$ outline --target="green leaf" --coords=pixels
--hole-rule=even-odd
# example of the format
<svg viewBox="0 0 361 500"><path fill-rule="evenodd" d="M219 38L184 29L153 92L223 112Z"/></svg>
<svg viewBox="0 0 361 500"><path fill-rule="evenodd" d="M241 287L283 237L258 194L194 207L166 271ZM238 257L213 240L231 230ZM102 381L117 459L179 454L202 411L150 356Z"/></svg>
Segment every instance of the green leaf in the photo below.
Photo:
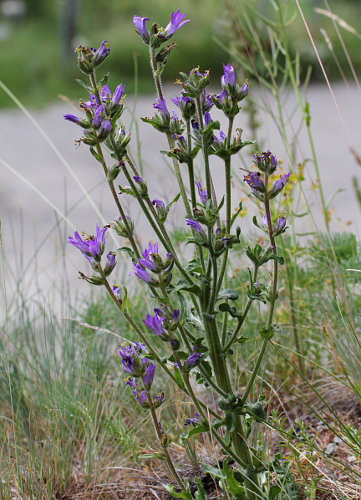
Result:
<svg viewBox="0 0 361 500"><path fill-rule="evenodd" d="M177 202L180 197L181 193L178 193L175 197L166 207L166 215L167 215L171 206L176 202Z"/></svg>
<svg viewBox="0 0 361 500"><path fill-rule="evenodd" d="M206 313L202 313L203 317L205 318L208 323L211 323L216 317L218 313L216 312L211 314Z"/></svg>
<svg viewBox="0 0 361 500"><path fill-rule="evenodd" d="M121 310L122 312L127 311L127 289L128 288L124 287L124 296L122 300Z"/></svg>
<svg viewBox="0 0 361 500"><path fill-rule="evenodd" d="M117 252L123 252L127 253L130 258L131 258L134 263L137 259L136 255L133 250L128 247L121 247L117 249Z"/></svg>
<svg viewBox="0 0 361 500"><path fill-rule="evenodd" d="M231 221L231 225L232 227L236 219L242 210L243 208L242 200L239 204L239 207L236 212L232 215Z"/></svg>
<svg viewBox="0 0 361 500"><path fill-rule="evenodd" d="M94 149L94 148L90 146L89 148L91 153L96 160L101 163L103 162L103 160L102 156L97 153Z"/></svg>
<svg viewBox="0 0 361 500"><path fill-rule="evenodd" d="M205 490L204 489L201 479L197 476L195 476L194 479L194 481L197 486L197 490L194 495L195 500L208 500L209 498Z"/></svg>
<svg viewBox="0 0 361 500"><path fill-rule="evenodd" d="M185 500L193 500L192 496L190 492L189 485L188 481L184 478L183 479L183 483L185 483L187 489L180 492L177 492L174 487L175 486L169 485L165 485L165 489L171 494L173 498L182 498Z"/></svg>
<svg viewBox="0 0 361 500"><path fill-rule="evenodd" d="M277 332L278 334L279 328L275 325L272 326L268 328L267 327L263 327L259 329L259 332L261 336L264 340L270 340Z"/></svg>
<svg viewBox="0 0 361 500"><path fill-rule="evenodd" d="M244 408L247 413L253 417L258 421L264 421L266 417L262 402L264 398L260 397L257 402L253 403L246 403Z"/></svg>
<svg viewBox="0 0 361 500"><path fill-rule="evenodd" d="M184 290L198 295L200 292L200 288L196 285L190 285L185 279L181 279L177 284L172 290L174 292L181 291L179 290Z"/></svg>
<svg viewBox="0 0 361 500"><path fill-rule="evenodd" d="M93 91L92 87L86 84L83 80L79 79L75 79L75 80L81 87L85 89L87 93L92 93Z"/></svg>
<svg viewBox="0 0 361 500"><path fill-rule="evenodd" d="M276 500L278 495L282 490L282 489L280 486L276 485L272 485L268 493L268 499L266 500Z"/></svg>
<svg viewBox="0 0 361 500"><path fill-rule="evenodd" d="M228 466L227 459L223 461L223 470L226 476L224 480L226 486L225 490L226 488L232 494L235 499L239 498L243 498L243 496L245 492L244 488L240 482L234 477L234 473L230 467Z"/></svg>
<svg viewBox="0 0 361 500"><path fill-rule="evenodd" d="M184 382L182 376L178 367L174 366L174 374L178 385L180 389L185 390L185 387Z"/></svg>
<svg viewBox="0 0 361 500"><path fill-rule="evenodd" d="M225 418L226 432L225 441L228 447L230 445L233 433L235 431L237 418L235 413L233 411L232 413L228 413Z"/></svg>
<svg viewBox="0 0 361 500"><path fill-rule="evenodd" d="M136 196L133 191L129 188L125 189L123 188L119 185L118 184L118 188L121 193L130 195L134 197L136 197Z"/></svg>
<svg viewBox="0 0 361 500"><path fill-rule="evenodd" d="M238 293L235 291L227 288L220 291L218 295L217 300L225 299L236 300L238 299Z"/></svg>
<svg viewBox="0 0 361 500"><path fill-rule="evenodd" d="M226 477L224 473L221 468L216 468L208 464L202 463L201 466L202 469L205 474L209 474L213 477L216 477L220 479L224 479Z"/></svg>
<svg viewBox="0 0 361 500"><path fill-rule="evenodd" d="M166 458L162 453L158 452L150 453L144 453L138 454L138 456L141 460L146 459L155 459L155 458L159 460L166 460Z"/></svg>
<svg viewBox="0 0 361 500"><path fill-rule="evenodd" d="M238 310L233 306L231 306L226 302L219 304L218 309L222 312L228 312L231 316L235 318L240 318L242 315L236 311Z"/></svg>
<svg viewBox="0 0 361 500"><path fill-rule="evenodd" d="M282 256L271 253L265 261L265 262L269 260L275 260L281 265L285 264L284 263L284 258Z"/></svg>
<svg viewBox="0 0 361 500"><path fill-rule="evenodd" d="M192 427L189 431L185 431L182 436L182 439L186 439L190 437L204 432L208 432L209 431L209 427L208 423L203 421L199 424L198 424L194 427Z"/></svg>

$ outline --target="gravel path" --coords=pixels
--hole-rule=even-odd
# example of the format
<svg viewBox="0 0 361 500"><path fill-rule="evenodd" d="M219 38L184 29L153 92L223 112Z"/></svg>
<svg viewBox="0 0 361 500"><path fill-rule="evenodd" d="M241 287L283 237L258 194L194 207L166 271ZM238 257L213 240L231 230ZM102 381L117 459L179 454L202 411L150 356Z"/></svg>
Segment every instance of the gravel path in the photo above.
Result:
<svg viewBox="0 0 361 500"><path fill-rule="evenodd" d="M1 171L0 215L8 297L20 275L24 278L20 287L29 295L41 289L49 295L64 278L70 278L71 289L86 292L87 284L75 279L78 269L86 270L87 265L74 249L67 249L67 269L62 258L66 248L66 236L73 233L74 228L92 233L98 221L108 222L114 218L114 210L98 164L93 159L85 146L75 147L74 141L81 130L61 118L63 113L72 111L70 106L60 103L41 111L30 112L33 117L61 153L62 161L27 117L19 110L0 111ZM312 86L308 92L312 130L326 199L341 188L331 204L333 210L331 227L333 231L348 229L359 235L361 215L352 186L352 175L361 180L360 170L350 152L345 133L328 90L323 86ZM176 192L175 180L164 156L159 154L160 149L167 149L165 138L150 126L140 121L138 117L152 114L152 97L139 97L136 108L136 116L141 138L144 175L148 182L151 195L170 201ZM340 85L335 87L335 93L356 151L361 155L361 97L355 88L348 89ZM288 161L279 132L270 117L266 116L260 128L261 148L269 148L284 161L284 168L288 170ZM311 160L306 165L306 180L304 184L304 194L310 205L317 229L323 229L320 205L316 192L309 187L316 179ZM295 147L298 162L311 157L306 134L303 129L297 136ZM136 220L138 233L144 242L151 236L137 210L131 208L130 200L124 197L124 204ZM236 159L233 195L234 207L241 196L239 181L241 162ZM223 169L221 163L215 162L212 171L216 189L220 192L223 185ZM180 200L174 208L169 224L182 223L183 218ZM244 129L243 138L251 139L246 126L247 116L241 114L236 125ZM311 231L310 221L304 218L298 220L297 230L301 232ZM298 112L286 126L287 130L297 129ZM272 99L268 98L263 102L266 108L276 110ZM250 216L240 220L241 229L249 227ZM291 97L286 108L291 116L295 100ZM251 164L249 153L243 149L244 164ZM89 192L99 212L89 202L84 192ZM129 128L131 115L128 111L123 117ZM49 205L34 189L50 200L53 206ZM170 97L176 91L166 88L166 92ZM136 157L136 142L134 138L132 151ZM131 110L134 103L129 99L128 105ZM296 211L304 211L300 204ZM14 172L5 166L5 161Z"/></svg>

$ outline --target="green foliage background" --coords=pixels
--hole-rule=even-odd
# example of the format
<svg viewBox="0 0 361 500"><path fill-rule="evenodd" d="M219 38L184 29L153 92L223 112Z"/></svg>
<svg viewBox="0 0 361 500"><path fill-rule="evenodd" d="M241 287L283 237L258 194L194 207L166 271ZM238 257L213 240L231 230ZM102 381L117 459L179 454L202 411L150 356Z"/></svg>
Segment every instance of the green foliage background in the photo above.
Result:
<svg viewBox="0 0 361 500"><path fill-rule="evenodd" d="M186 70L201 63L203 69L210 69L216 79L221 73L222 63L231 59L215 40L220 40L226 47L243 49L233 24L225 1L209 0L183 0L181 5L176 1L152 0L108 0L104 2L93 0L80 0L76 27L75 46L81 44L97 47L103 39L110 41L113 55L104 68L111 73L111 84L126 83L128 95L134 91L135 73L139 72L138 91L151 92L153 88L148 63L147 48L136 34L132 21L134 14L146 17L164 26L168 23L171 11L180 8L192 21L175 36L180 46L170 58L164 77L171 82L177 78L179 69ZM65 1L26 0L27 12L25 17L16 21L11 21L0 14L0 24L10 29L10 35L0 38L0 56L1 80L27 105L41 106L57 99L59 93L75 99L79 90L73 79L77 77L75 57L70 56L66 60L62 55L61 14ZM324 1L302 0L300 2L328 73L333 79L341 78L334 59L319 29L324 28L332 43L334 52L346 74L351 74L331 19L316 12L315 8L325 9ZM315 55L294 1L294 7L295 16L290 18L289 33L290 48L293 52L300 51L302 66L313 65L313 79L323 78ZM357 31L358 27L356 22L361 16L361 3L356 0L329 0L330 7L336 14ZM344 27L339 27L356 69L361 66L361 33L353 34ZM246 4L271 21L275 17L271 0L253 0ZM7 96L0 92L0 108L14 105ZM238 0L228 0L234 11L242 9L242 2ZM267 31L258 33L267 40Z"/></svg>

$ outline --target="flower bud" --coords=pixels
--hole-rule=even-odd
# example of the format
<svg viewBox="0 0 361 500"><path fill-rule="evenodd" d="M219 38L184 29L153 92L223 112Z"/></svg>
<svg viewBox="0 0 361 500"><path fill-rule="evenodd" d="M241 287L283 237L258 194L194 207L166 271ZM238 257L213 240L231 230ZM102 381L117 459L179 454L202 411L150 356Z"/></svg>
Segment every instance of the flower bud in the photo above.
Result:
<svg viewBox="0 0 361 500"><path fill-rule="evenodd" d="M147 186L144 180L139 176L133 176L134 181L138 184L139 188L140 194L142 197L147 197L148 195L148 191Z"/></svg>

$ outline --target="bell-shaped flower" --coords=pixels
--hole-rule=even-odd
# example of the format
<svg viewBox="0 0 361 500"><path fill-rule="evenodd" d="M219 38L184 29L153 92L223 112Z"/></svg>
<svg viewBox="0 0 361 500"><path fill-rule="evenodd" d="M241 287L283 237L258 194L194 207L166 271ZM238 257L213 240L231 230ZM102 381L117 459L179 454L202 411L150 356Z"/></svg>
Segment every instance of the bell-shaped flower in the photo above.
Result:
<svg viewBox="0 0 361 500"><path fill-rule="evenodd" d="M149 44L150 37L148 32L146 28L146 21L149 21L150 19L145 17L143 18L140 17L135 15L133 18L133 23L135 26L139 35L142 39L145 44Z"/></svg>
<svg viewBox="0 0 361 500"><path fill-rule="evenodd" d="M165 316L161 316L161 311L158 309L154 309L155 313L155 314L152 318L152 316L148 314L146 318L142 320L145 325L157 336L163 339L163 340L167 340L168 339L168 335L166 331L163 327L163 323L165 319Z"/></svg>
<svg viewBox="0 0 361 500"><path fill-rule="evenodd" d="M284 174L278 179L275 181L269 192L269 196L271 200L272 199L278 195L280 193L287 183L291 174L290 172Z"/></svg>
<svg viewBox="0 0 361 500"><path fill-rule="evenodd" d="M191 20L184 20L185 16L185 15L180 12L180 8L176 12L172 12L170 21L164 30L165 40L167 40L178 30L185 24Z"/></svg>
<svg viewBox="0 0 361 500"><path fill-rule="evenodd" d="M199 196L202 204L205 205L207 201L207 191L205 188L204 190L202 189L200 181L196 181L195 183L198 189Z"/></svg>
<svg viewBox="0 0 361 500"><path fill-rule="evenodd" d="M100 230L98 224L96 227L96 235L83 240L77 231L74 234L74 238L69 236L68 242L73 245L77 248L85 255L94 259L99 262L104 251L105 241L105 233L108 227L105 227Z"/></svg>

